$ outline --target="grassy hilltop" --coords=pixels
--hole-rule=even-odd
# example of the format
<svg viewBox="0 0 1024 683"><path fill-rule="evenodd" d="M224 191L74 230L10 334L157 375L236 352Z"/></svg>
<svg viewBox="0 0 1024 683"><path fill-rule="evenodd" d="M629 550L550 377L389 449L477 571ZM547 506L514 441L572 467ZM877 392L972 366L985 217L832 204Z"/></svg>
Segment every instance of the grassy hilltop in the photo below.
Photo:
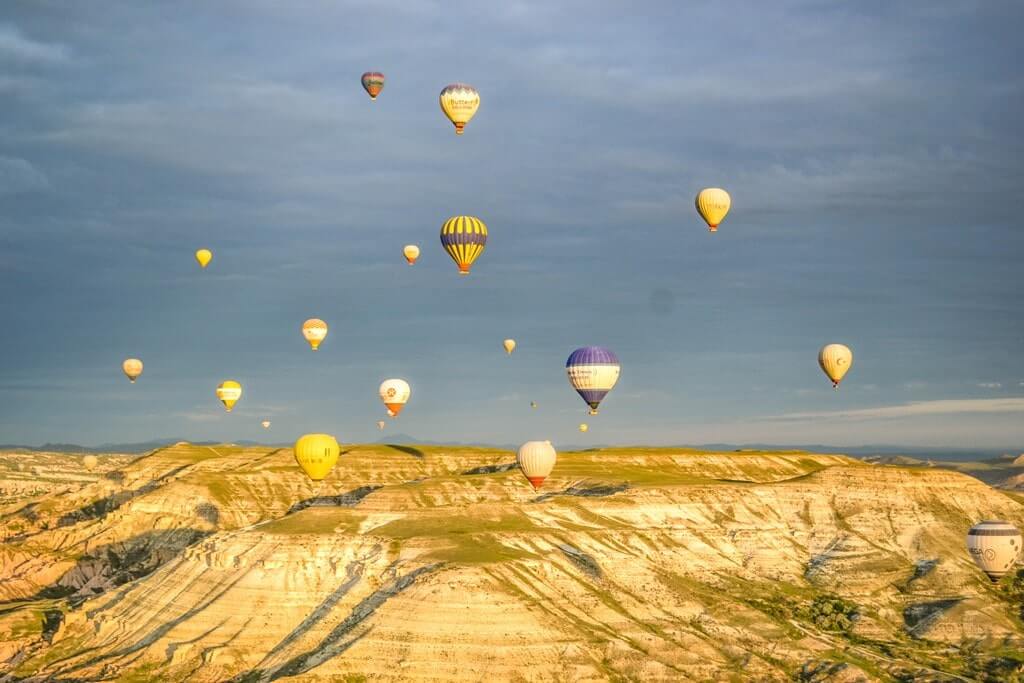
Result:
<svg viewBox="0 0 1024 683"><path fill-rule="evenodd" d="M286 448L181 443L137 458L102 456L95 472L87 473L78 454L0 453L0 602L0 671L13 680L223 681L494 680L1014 680L1024 663L1024 627L1021 622L1024 576L992 587L963 551L964 532L979 518L1002 518L1024 526L1023 503L964 474L932 468L873 465L842 456L796 452L711 452L673 448L616 448L564 453L542 491L534 493L514 467L514 453L497 449L435 446L346 446L338 466L321 485L307 480Z"/></svg>

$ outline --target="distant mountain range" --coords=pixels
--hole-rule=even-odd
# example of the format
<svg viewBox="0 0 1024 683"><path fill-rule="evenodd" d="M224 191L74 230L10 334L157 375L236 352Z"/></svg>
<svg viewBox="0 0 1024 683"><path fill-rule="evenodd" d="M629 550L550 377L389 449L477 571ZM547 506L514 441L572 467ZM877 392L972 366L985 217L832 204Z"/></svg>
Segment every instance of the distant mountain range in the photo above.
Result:
<svg viewBox="0 0 1024 683"><path fill-rule="evenodd" d="M889 444L867 445L851 447L830 446L821 444L766 444L762 443L744 444L713 443L683 446L683 447L720 451L751 450L802 450L812 452L832 454L845 454L859 458L885 456L905 456L938 460L977 460L993 458L1008 454L1016 455L1024 452L1024 448L987 448L965 449L938 447L909 447ZM125 443L107 443L96 446L62 443L48 443L38 446L0 444L0 450L15 450L78 453L142 453L183 441L190 441L183 438L163 438L143 442ZM474 444L420 439L407 434L386 434L371 443L494 447L505 450L516 450L519 444ZM580 450L612 447L616 444L559 444L559 450ZM287 448L291 443L271 443L248 440L238 440L231 442L245 446L261 445ZM207 440L191 442L199 445L213 445L224 442Z"/></svg>

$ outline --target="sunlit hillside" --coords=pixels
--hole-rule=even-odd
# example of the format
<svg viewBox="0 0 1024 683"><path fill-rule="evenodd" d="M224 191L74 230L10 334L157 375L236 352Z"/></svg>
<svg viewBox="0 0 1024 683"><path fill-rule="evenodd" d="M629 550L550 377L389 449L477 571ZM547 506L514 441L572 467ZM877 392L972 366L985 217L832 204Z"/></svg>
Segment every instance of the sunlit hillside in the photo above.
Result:
<svg viewBox="0 0 1024 683"><path fill-rule="evenodd" d="M37 466L39 478L60 482L46 491L7 492L0 525L0 660L9 680L357 681L362 680L858 680L971 678L1008 681L1024 647L1021 613L1024 579L1010 577L994 588L964 553L964 533L979 518L1024 522L1024 504L970 477L936 469L871 465L841 456L793 452L708 453L682 449L620 448L564 453L541 491L535 494L517 470L512 452L462 447L349 446L323 484L310 483L288 449L181 444L136 459L102 455L94 472L84 472L80 456L2 455L5 482Z"/></svg>

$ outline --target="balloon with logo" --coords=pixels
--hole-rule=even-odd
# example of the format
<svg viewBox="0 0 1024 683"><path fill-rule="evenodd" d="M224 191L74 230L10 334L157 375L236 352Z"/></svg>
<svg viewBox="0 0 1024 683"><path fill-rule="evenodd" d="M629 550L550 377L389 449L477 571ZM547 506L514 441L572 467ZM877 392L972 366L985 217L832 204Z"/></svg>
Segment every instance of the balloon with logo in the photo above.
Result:
<svg viewBox="0 0 1024 683"><path fill-rule="evenodd" d="M1022 536L1020 530L1010 523L1003 521L982 521L969 529L966 539L967 550L976 564L989 578L993 583L997 582L1006 574L1010 572L1022 550Z"/></svg>
<svg viewBox="0 0 1024 683"><path fill-rule="evenodd" d="M535 491L539 489L545 480L550 474L556 462L556 452L550 441L531 441L523 444L519 449L517 455L517 463L521 471Z"/></svg>
<svg viewBox="0 0 1024 683"><path fill-rule="evenodd" d="M384 85L385 78L383 73L377 72L365 72L361 77L361 81L362 85L372 100L376 100Z"/></svg>
<svg viewBox="0 0 1024 683"><path fill-rule="evenodd" d="M328 334L328 325L322 320L315 318L304 321L301 330L304 337L309 344L312 350L316 351Z"/></svg>
<svg viewBox="0 0 1024 683"><path fill-rule="evenodd" d="M195 257L202 269L206 268L212 259L213 255L210 250L204 248L196 251L195 253Z"/></svg>
<svg viewBox="0 0 1024 683"><path fill-rule="evenodd" d="M507 354L511 355L515 349L517 345L515 339L505 339L503 342L503 347Z"/></svg>
<svg viewBox="0 0 1024 683"><path fill-rule="evenodd" d="M316 481L321 481L328 475L335 465L339 456L340 447L335 437L325 434L306 434L299 438L294 445L294 454L297 462L311 480Z"/></svg>
<svg viewBox="0 0 1024 683"><path fill-rule="evenodd" d="M844 344L832 343L822 347L818 355L818 362L823 371L832 382L834 388L838 389L840 382L852 366L853 358L852 351Z"/></svg>
<svg viewBox="0 0 1024 683"><path fill-rule="evenodd" d="M620 373L620 365L617 357L611 350L601 347L589 346L578 348L572 352L566 362L566 372L571 385L589 406L591 415L596 415L601 402L618 381Z"/></svg>
<svg viewBox="0 0 1024 683"><path fill-rule="evenodd" d="M216 396L224 405L227 412L231 412L237 401L241 398L242 392L242 387L237 381L231 380L226 380L219 385L216 389Z"/></svg>
<svg viewBox="0 0 1024 683"><path fill-rule="evenodd" d="M466 124L471 120L479 108L480 98L478 91L472 86L462 83L448 84L440 93L439 102L442 110L448 119L454 124L457 135L462 135Z"/></svg>
<svg viewBox="0 0 1024 683"><path fill-rule="evenodd" d="M403 254L410 266L414 265L420 254L420 248L416 245L411 244L405 246L403 249Z"/></svg>
<svg viewBox="0 0 1024 683"><path fill-rule="evenodd" d="M142 361L136 358L128 358L122 362L122 369L125 375L127 376L131 383L135 383L136 379L143 373L143 365Z"/></svg>
<svg viewBox="0 0 1024 683"><path fill-rule="evenodd" d="M379 394L388 411L389 416L396 417L401 411L409 399L411 394L411 389L408 383L404 380L395 378L386 380L379 386Z"/></svg>
<svg viewBox="0 0 1024 683"><path fill-rule="evenodd" d="M707 188L699 192L695 200L696 209L708 225L710 232L716 232L720 223L728 213L731 206L731 198L725 190L718 188Z"/></svg>
<svg viewBox="0 0 1024 683"><path fill-rule="evenodd" d="M487 226L478 218L471 216L456 216L448 219L443 225L440 234L441 244L458 267L459 275L468 275L471 267L475 261L484 251L488 236Z"/></svg>

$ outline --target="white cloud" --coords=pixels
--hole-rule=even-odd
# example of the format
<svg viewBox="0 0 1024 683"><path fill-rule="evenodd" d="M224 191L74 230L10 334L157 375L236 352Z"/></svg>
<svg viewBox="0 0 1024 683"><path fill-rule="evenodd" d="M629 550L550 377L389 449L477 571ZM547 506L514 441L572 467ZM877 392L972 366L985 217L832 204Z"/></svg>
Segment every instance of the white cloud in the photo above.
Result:
<svg viewBox="0 0 1024 683"><path fill-rule="evenodd" d="M67 61L69 55L67 49L64 45L39 42L27 38L13 25L0 25L0 56L14 61L30 63L57 64Z"/></svg>
<svg viewBox="0 0 1024 683"><path fill-rule="evenodd" d="M0 156L0 195L5 195L49 189L50 183L45 175L25 159Z"/></svg>
<svg viewBox="0 0 1024 683"><path fill-rule="evenodd" d="M991 389L998 389L1002 388L1002 384L998 382L984 382L982 383L978 383L978 387L982 388Z"/></svg>
<svg viewBox="0 0 1024 683"><path fill-rule="evenodd" d="M762 418L769 421L780 420L804 420L825 418L851 420L890 419L937 415L1011 413L1024 412L1024 398L1006 398L1004 399L964 399L920 401L897 405L845 410L792 413Z"/></svg>

